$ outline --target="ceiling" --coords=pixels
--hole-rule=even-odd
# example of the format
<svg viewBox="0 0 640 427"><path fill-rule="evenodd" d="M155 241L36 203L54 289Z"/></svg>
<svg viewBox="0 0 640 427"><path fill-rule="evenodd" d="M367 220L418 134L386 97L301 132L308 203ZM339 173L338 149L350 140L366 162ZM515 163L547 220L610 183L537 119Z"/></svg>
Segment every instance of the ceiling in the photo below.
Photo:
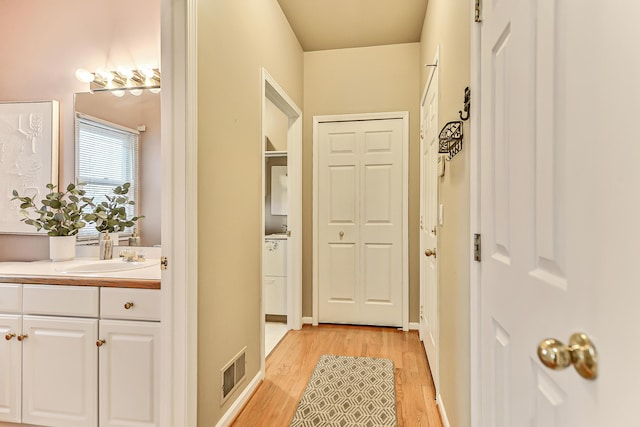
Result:
<svg viewBox="0 0 640 427"><path fill-rule="evenodd" d="M419 42L424 21L428 0L277 0L280 5L304 51L311 51Z"/></svg>

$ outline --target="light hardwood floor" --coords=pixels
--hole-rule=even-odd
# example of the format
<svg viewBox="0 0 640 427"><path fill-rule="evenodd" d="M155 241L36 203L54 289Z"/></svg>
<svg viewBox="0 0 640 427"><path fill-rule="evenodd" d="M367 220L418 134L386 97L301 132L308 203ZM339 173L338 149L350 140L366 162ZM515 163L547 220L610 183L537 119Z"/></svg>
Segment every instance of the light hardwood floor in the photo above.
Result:
<svg viewBox="0 0 640 427"><path fill-rule="evenodd" d="M442 427L434 395L434 389L425 354L417 331L404 332L391 328L332 325L323 325L316 327L305 325L302 330L289 332L266 360L266 377L243 410L231 425L235 427L282 427L288 426L295 412L299 400L321 354L329 354L388 358L394 361L396 386L398 426Z"/></svg>

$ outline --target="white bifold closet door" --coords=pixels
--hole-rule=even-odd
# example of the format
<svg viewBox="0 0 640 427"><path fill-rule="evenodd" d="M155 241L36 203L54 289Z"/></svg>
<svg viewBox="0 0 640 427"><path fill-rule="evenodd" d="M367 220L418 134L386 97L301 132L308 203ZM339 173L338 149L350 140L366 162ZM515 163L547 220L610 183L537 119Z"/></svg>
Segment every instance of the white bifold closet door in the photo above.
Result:
<svg viewBox="0 0 640 427"><path fill-rule="evenodd" d="M403 126L403 119L386 119L343 122L319 123L318 196L318 261L319 323L333 323L402 326L403 248Z"/></svg>

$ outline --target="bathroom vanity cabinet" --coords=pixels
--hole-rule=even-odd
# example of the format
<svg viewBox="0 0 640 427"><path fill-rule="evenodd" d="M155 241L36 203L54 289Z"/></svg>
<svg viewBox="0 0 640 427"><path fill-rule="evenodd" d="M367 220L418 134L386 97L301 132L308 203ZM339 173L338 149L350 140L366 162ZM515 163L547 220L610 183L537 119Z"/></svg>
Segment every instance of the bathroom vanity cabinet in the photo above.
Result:
<svg viewBox="0 0 640 427"><path fill-rule="evenodd" d="M160 291L153 289L127 289L99 287L100 280L95 280L95 286L73 286L13 283L0 283L0 361L0 424L12 426L20 423L56 427L159 426L159 387Z"/></svg>
<svg viewBox="0 0 640 427"><path fill-rule="evenodd" d="M270 315L278 315L282 316L287 315L287 238L265 238L264 263L264 275L263 280L264 288L265 314Z"/></svg>

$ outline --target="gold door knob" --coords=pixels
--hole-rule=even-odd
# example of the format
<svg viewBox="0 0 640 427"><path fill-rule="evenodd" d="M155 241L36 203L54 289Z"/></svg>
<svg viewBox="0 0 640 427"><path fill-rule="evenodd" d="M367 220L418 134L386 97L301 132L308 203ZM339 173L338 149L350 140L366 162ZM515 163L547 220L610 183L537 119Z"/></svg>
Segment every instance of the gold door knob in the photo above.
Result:
<svg viewBox="0 0 640 427"><path fill-rule="evenodd" d="M17 334L12 333L8 333L5 335L5 339L8 341L17 336L15 335Z"/></svg>
<svg viewBox="0 0 640 427"><path fill-rule="evenodd" d="M97 340L96 343L97 347L100 347L106 343L106 340L100 339L101 340Z"/></svg>
<svg viewBox="0 0 640 427"><path fill-rule="evenodd" d="M28 339L28 334L22 334L17 336L18 341L22 341L26 339L27 337Z"/></svg>
<svg viewBox="0 0 640 427"><path fill-rule="evenodd" d="M134 303L132 302L127 302L124 304L124 308L128 310L134 306Z"/></svg>
<svg viewBox="0 0 640 427"><path fill-rule="evenodd" d="M345 233L343 232L345 231L341 231L340 230L339 235L341 239L343 238Z"/></svg>
<svg viewBox="0 0 640 427"><path fill-rule="evenodd" d="M436 250L435 248L433 249L426 249L425 252L425 256L429 257L432 256L435 258L436 258Z"/></svg>
<svg viewBox="0 0 640 427"><path fill-rule="evenodd" d="M575 333L570 338L568 346L555 339L545 339L539 344L537 352L539 358L545 366L557 370L564 369L572 364L577 372L584 378L594 380L597 376L597 352L595 347L587 335L583 333Z"/></svg>

